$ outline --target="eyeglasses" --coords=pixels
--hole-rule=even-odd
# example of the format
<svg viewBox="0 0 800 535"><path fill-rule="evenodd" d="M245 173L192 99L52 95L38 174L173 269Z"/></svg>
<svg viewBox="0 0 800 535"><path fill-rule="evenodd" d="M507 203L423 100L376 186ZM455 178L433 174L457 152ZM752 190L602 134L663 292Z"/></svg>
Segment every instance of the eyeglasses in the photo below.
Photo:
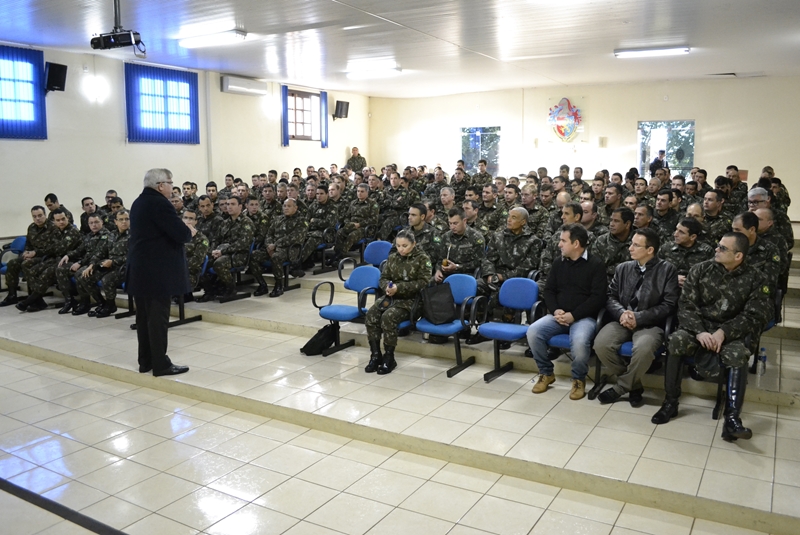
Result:
<svg viewBox="0 0 800 535"><path fill-rule="evenodd" d="M167 184L172 185L173 183L173 181L159 181L161 182L157 182L157 184Z"/></svg>
<svg viewBox="0 0 800 535"><path fill-rule="evenodd" d="M757 205L761 203L765 203L767 201L762 199L763 200L748 200L748 205Z"/></svg>
<svg viewBox="0 0 800 535"><path fill-rule="evenodd" d="M716 248L720 250L722 252L731 252L735 253L738 251L735 251L721 244L717 244Z"/></svg>

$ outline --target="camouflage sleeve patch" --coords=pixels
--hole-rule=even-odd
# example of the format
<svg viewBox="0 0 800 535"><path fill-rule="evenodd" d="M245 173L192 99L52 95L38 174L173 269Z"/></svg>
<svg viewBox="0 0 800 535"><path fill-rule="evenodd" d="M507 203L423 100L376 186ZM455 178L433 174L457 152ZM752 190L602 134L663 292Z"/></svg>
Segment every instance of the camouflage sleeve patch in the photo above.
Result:
<svg viewBox="0 0 800 535"><path fill-rule="evenodd" d="M773 261L777 263L781 262L780 261L780 259L779 255L774 255L773 257Z"/></svg>
<svg viewBox="0 0 800 535"><path fill-rule="evenodd" d="M769 287L765 285L762 288L762 292L767 295L771 294L770 293Z"/></svg>

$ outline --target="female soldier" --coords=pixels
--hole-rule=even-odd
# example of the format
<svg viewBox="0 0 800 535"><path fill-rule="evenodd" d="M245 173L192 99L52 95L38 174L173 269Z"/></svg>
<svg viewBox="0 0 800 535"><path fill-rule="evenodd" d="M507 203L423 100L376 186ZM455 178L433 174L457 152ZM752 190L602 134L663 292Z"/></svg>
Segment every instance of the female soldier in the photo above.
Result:
<svg viewBox="0 0 800 535"><path fill-rule="evenodd" d="M390 255L381 275L379 284L386 297L372 305L367 313L365 322L371 353L370 361L364 370L369 373L388 374L396 367L394 352L397 342L398 325L403 321L409 319L415 298L431 279L432 267L430 259L422 250L415 247L416 241L414 234L408 229L399 232L395 240L396 251ZM380 350L380 342L381 332L384 338L384 354Z"/></svg>

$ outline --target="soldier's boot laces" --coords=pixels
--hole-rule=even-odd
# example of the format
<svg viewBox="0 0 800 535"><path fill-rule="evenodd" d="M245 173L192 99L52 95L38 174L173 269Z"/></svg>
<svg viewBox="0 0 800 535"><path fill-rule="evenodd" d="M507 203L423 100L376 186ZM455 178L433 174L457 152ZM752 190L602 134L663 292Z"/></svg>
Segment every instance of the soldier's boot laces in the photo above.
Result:
<svg viewBox="0 0 800 535"><path fill-rule="evenodd" d="M380 366L377 371L377 375L383 375L391 373L397 366L394 354L394 347L389 346L385 346L385 350L383 356L383 360Z"/></svg>
<svg viewBox="0 0 800 535"><path fill-rule="evenodd" d="M370 360L368 364L365 368L365 372L370 373L378 371L383 361L383 356L380 350L380 341L369 340L370 349L371 351Z"/></svg>

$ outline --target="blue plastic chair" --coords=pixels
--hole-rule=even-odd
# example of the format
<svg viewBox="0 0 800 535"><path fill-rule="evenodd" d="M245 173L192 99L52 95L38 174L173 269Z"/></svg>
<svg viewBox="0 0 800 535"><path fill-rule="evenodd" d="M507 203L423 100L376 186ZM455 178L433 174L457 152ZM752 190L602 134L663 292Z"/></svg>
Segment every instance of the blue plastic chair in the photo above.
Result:
<svg viewBox="0 0 800 535"><path fill-rule="evenodd" d="M317 284L312 291L312 305L318 309L321 317L328 320L334 325L336 338L334 346L323 351L322 355L326 357L342 349L353 346L355 342L354 338L342 344L339 333L339 322L351 322L358 318L365 316L367 312L366 299L370 291L374 292L378 287L381 274L379 269L373 266L358 266L351 274L345 282L345 288L358 293L357 306L347 305L337 305L333 304L335 288L332 281L324 281ZM318 289L325 285L329 286L329 299L327 304L319 305L316 300Z"/></svg>
<svg viewBox="0 0 800 535"><path fill-rule="evenodd" d="M302 243L294 243L289 248L289 260L282 263L282 283L284 292L300 288L301 286L299 282L293 284L289 284L289 270L292 265L297 262L300 256L302 248ZM272 269L272 260L267 260L262 263L262 269L271 273ZM276 280L276 284L280 281Z"/></svg>
<svg viewBox="0 0 800 535"><path fill-rule="evenodd" d="M449 285L456 306L460 308L459 317L451 322L437 325L424 318L417 321L415 326L418 331L436 336L453 337L457 365L447 371L447 377L451 377L475 363L475 357L469 357L466 361L462 361L460 334L463 330L470 328L475 318L475 309L474 305L477 291L477 282L474 277L464 274L454 274L447 277L443 283ZM466 322L465 317L469 308L470 314L470 320Z"/></svg>
<svg viewBox="0 0 800 535"><path fill-rule="evenodd" d="M23 253L26 243L26 236L21 236L14 239L11 243L7 244L3 247L2 253L0 253L0 275L5 275L7 272L7 262L3 262L3 259L7 253L12 253L18 256Z"/></svg>
<svg viewBox="0 0 800 535"><path fill-rule="evenodd" d="M494 350L494 369L484 375L484 381L489 382L502 375L513 368L513 362L509 362L501 366L499 352L499 342L512 342L525 338L529 324L518 324L498 322L490 322L479 325L478 333L486 338L493 340ZM532 321L538 302L538 286L536 282L528 278L510 278L502 284L498 297L500 306L518 311L528 311L528 322Z"/></svg>
<svg viewBox="0 0 800 535"><path fill-rule="evenodd" d="M248 268L251 255L256 246L256 242L255 241L251 243L247 258L242 266L231 266L230 271L235 277L237 286L241 283L241 276ZM219 303L226 303L232 301L243 299L251 297L251 292L244 292L240 293L238 292L233 295L228 297L219 297ZM212 275L217 275L213 267L208 268L203 270ZM208 256L206 260L208 261Z"/></svg>

